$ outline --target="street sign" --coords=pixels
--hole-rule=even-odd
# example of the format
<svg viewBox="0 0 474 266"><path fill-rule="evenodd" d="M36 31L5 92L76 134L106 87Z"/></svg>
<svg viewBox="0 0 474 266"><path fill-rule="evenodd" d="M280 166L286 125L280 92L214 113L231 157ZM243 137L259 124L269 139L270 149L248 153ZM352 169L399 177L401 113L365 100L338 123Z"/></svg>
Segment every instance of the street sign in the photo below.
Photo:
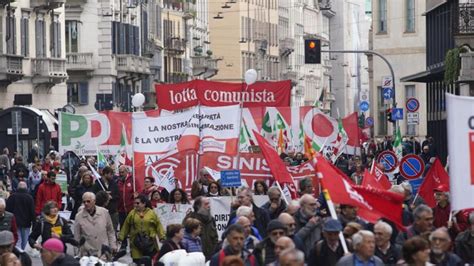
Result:
<svg viewBox="0 0 474 266"><path fill-rule="evenodd" d="M406 108L408 112L416 112L419 108L420 105L418 100L415 98L409 98L406 102Z"/></svg>
<svg viewBox="0 0 474 266"><path fill-rule="evenodd" d="M388 87L384 87L383 90L383 95L384 99L388 100L394 98L394 92L393 88Z"/></svg>
<svg viewBox="0 0 474 266"><path fill-rule="evenodd" d="M382 83L382 87L385 88L393 88L393 81L392 76L385 76L387 77L383 77Z"/></svg>
<svg viewBox="0 0 474 266"><path fill-rule="evenodd" d="M403 157L400 162L400 174L407 179L411 180L419 178L424 173L425 167L424 161L417 155L413 154L410 154Z"/></svg>
<svg viewBox="0 0 474 266"><path fill-rule="evenodd" d="M368 127L372 127L374 124L374 119L371 117L367 117L365 121L365 125Z"/></svg>
<svg viewBox="0 0 474 266"><path fill-rule="evenodd" d="M419 123L419 113L417 112L415 113L407 113L407 124L410 125L418 125Z"/></svg>
<svg viewBox="0 0 474 266"><path fill-rule="evenodd" d="M224 187L240 187L242 183L241 184L240 170L224 170L220 172L221 176L221 186Z"/></svg>
<svg viewBox="0 0 474 266"><path fill-rule="evenodd" d="M382 151L378 156L377 159L377 163L380 163L384 165L385 171L386 172L392 172L396 168L398 164L398 160L396 155L393 151L387 150L386 151Z"/></svg>
<svg viewBox="0 0 474 266"><path fill-rule="evenodd" d="M361 89L360 94L359 100L362 101L368 101L369 99L369 91L367 90L362 90Z"/></svg>
<svg viewBox="0 0 474 266"><path fill-rule="evenodd" d="M403 109L401 108L392 108L392 119L395 120L403 120Z"/></svg>
<svg viewBox="0 0 474 266"><path fill-rule="evenodd" d="M361 101L359 104L359 110L363 112L365 112L369 110L369 102L365 101Z"/></svg>
<svg viewBox="0 0 474 266"><path fill-rule="evenodd" d="M412 187L412 194L415 195L418 193L419 188L421 185L424 179L425 178L417 178L419 179L410 180L408 181Z"/></svg>

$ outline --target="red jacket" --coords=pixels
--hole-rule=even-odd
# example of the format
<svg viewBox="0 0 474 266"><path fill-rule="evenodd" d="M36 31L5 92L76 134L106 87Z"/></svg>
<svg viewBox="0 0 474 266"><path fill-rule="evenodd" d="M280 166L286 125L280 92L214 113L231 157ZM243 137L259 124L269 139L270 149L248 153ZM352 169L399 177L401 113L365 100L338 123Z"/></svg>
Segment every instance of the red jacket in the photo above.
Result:
<svg viewBox="0 0 474 266"><path fill-rule="evenodd" d="M61 209L62 203L62 194L60 186L57 184L51 184L48 182L44 182L39 185L35 201L36 203L35 208L35 212L37 215L41 214L42 209L45 203L48 201L52 200L57 202L59 209Z"/></svg>
<svg viewBox="0 0 474 266"><path fill-rule="evenodd" d="M445 226L443 227L447 227L447 225L449 218L451 210L450 208L450 204L449 203L443 208L438 205L436 205L433 209L433 213L434 219L433 223L434 227L439 228Z"/></svg>
<svg viewBox="0 0 474 266"><path fill-rule="evenodd" d="M128 213L133 209L134 205L134 196L133 177L129 174L126 179L122 181L121 177L118 178L118 182L117 182L119 190L119 197L118 212L122 212Z"/></svg>

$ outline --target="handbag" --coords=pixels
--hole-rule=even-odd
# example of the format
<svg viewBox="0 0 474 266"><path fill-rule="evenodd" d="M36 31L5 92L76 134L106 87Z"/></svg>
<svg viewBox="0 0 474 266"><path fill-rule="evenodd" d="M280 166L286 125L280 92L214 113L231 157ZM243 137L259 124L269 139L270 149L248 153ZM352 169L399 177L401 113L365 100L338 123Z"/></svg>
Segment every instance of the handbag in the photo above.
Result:
<svg viewBox="0 0 474 266"><path fill-rule="evenodd" d="M133 243L136 248L140 250L140 252L146 256L150 256L154 254L156 252L155 247L154 239L147 234L143 231L144 223L142 219L141 224L141 229L134 238ZM136 213L134 213L134 217L132 219L132 227L136 229L139 229L135 226L134 219Z"/></svg>

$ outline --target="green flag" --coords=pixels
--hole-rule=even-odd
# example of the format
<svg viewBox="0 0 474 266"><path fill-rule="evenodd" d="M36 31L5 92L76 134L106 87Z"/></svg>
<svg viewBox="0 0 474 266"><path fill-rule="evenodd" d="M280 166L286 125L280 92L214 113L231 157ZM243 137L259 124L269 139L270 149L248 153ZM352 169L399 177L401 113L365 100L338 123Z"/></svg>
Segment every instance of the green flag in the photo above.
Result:
<svg viewBox="0 0 474 266"><path fill-rule="evenodd" d="M264 116L263 122L262 125L262 133L266 133L270 134L272 133L272 129L270 119L270 115L268 111L267 111Z"/></svg>
<svg viewBox="0 0 474 266"><path fill-rule="evenodd" d="M403 150L401 133L399 125L396 130L394 142L393 147L394 151L397 156L398 159L400 160L403 156Z"/></svg>

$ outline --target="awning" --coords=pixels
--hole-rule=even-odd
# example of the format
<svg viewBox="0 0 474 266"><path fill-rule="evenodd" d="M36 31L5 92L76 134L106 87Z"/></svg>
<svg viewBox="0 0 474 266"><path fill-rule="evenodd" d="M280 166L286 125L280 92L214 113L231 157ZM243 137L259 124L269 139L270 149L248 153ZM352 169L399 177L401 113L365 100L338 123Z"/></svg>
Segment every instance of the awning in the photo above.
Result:
<svg viewBox="0 0 474 266"><path fill-rule="evenodd" d="M415 82L426 83L434 81L439 81L444 79L444 69L441 67L442 68L438 68L430 70L423 71L418 73L403 77L399 80L402 82Z"/></svg>
<svg viewBox="0 0 474 266"><path fill-rule="evenodd" d="M41 116L49 132L53 132L56 131L55 126L55 124L58 124L58 120L47 110L42 110L29 106L16 106L19 107L24 108L32 111L38 115L39 116Z"/></svg>
<svg viewBox="0 0 474 266"><path fill-rule="evenodd" d="M421 14L424 16L428 13L432 11L438 7L446 3L448 1L446 0L427 0L426 3L426 11L423 13Z"/></svg>

